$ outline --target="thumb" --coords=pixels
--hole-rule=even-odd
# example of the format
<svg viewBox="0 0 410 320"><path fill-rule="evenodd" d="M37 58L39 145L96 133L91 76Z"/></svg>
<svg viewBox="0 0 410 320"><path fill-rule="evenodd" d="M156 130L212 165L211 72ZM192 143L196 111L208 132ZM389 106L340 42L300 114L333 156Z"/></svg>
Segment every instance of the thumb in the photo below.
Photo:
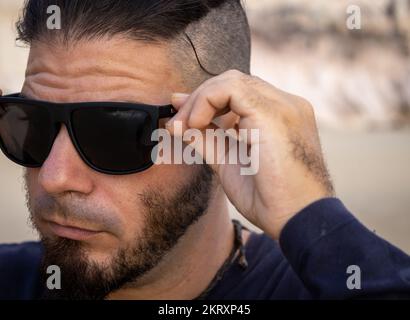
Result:
<svg viewBox="0 0 410 320"><path fill-rule="evenodd" d="M171 102L177 111L178 110L183 106L188 99L190 95L189 94L181 93L173 93L171 97Z"/></svg>
<svg viewBox="0 0 410 320"><path fill-rule="evenodd" d="M185 104L190 96L189 94L181 93L173 93L171 97L171 102L174 108L179 112L184 104ZM174 125L175 117L177 116L175 116L169 120L165 125L168 130L169 131L170 131L172 135L174 132ZM182 123L184 132L187 128L186 123Z"/></svg>

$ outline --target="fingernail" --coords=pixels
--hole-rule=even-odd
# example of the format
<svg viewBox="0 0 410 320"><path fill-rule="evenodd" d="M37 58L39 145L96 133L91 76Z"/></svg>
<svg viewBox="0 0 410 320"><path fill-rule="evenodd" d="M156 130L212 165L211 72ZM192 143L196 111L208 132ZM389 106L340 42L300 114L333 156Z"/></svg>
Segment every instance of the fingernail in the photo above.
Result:
<svg viewBox="0 0 410 320"><path fill-rule="evenodd" d="M165 123L165 128L169 130L172 130L174 125L175 120L174 118L175 116L169 120Z"/></svg>
<svg viewBox="0 0 410 320"><path fill-rule="evenodd" d="M186 100L189 96L189 94L181 93L173 93L171 99L173 100L171 101L181 102Z"/></svg>

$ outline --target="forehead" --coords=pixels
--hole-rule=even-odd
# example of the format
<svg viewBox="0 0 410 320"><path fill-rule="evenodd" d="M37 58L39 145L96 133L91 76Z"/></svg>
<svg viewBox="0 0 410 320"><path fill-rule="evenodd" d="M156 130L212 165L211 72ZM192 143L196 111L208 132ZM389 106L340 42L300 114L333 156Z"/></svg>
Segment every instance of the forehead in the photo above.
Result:
<svg viewBox="0 0 410 320"><path fill-rule="evenodd" d="M135 101L154 104L168 103L172 92L183 90L180 75L169 57L169 47L162 43L148 43L119 38L112 38L89 41L81 41L67 46L55 44L49 45L41 43L35 43L31 46L26 73L26 77L22 92L30 98L61 102L102 101Z"/></svg>

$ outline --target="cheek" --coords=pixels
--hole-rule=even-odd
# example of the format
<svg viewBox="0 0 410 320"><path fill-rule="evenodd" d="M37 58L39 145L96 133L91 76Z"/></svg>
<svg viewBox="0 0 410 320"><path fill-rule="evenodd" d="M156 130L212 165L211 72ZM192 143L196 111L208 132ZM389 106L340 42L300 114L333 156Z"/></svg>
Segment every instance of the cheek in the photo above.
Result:
<svg viewBox="0 0 410 320"><path fill-rule="evenodd" d="M110 200L110 205L115 207L119 215L124 227L123 233L121 237L121 241L126 242L134 240L142 233L146 223L145 216L147 209L141 198L147 191L155 191L168 198L172 197L175 192L175 186L183 185L188 182L194 173L194 167L185 165L156 165L143 172L131 175L117 176L109 176L109 180L99 185L104 187L100 193L101 199Z"/></svg>
<svg viewBox="0 0 410 320"><path fill-rule="evenodd" d="M40 170L41 169L35 168L24 168L23 175L24 185L25 189L28 194L32 199L36 197L36 195L40 195L41 188L39 184L38 183L38 177Z"/></svg>

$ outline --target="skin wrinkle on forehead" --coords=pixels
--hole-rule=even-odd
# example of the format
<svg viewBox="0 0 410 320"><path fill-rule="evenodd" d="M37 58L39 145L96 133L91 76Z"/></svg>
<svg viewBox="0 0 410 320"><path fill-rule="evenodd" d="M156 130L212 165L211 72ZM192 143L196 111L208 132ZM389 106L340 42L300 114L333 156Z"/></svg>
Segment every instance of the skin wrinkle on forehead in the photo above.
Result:
<svg viewBox="0 0 410 320"><path fill-rule="evenodd" d="M90 85L98 81L102 82L102 78L104 81L109 80L111 83L115 81L115 85L110 85L110 90L117 90L128 87L130 81L134 82L138 81L143 83L143 79L135 77L128 77L125 75L113 75L111 71L107 71L107 73L99 72L101 73L94 73L87 72L86 75L82 75L78 77L69 77L65 74L64 79L60 76L51 72L46 71L42 71L37 73L33 72L27 75L26 79L29 80L26 82L33 82L40 86L44 86L48 88L59 89L63 90L68 88L73 87L73 84L80 85L84 82L84 85L90 84Z"/></svg>
<svg viewBox="0 0 410 320"><path fill-rule="evenodd" d="M81 63L77 63L73 62L63 68L58 65L57 66L50 63L50 61L38 60L33 61L29 66L26 72L26 77L41 74L46 68L50 74L53 75L63 74L66 76L74 79L85 74L94 75L99 75L122 78L137 80L141 80L141 78L136 76L135 72L133 72L129 63L113 63L108 61L104 64L100 64L95 60L84 57L85 61L81 61Z"/></svg>
<svg viewBox="0 0 410 320"><path fill-rule="evenodd" d="M61 48L46 47L41 44L33 44L30 53L28 67L26 71L26 79L22 92L32 98L57 102L113 101L136 102L159 105L169 103L171 94L173 90L173 83L179 83L180 76L173 71L168 59L168 49L165 45L141 48L141 44L127 42L127 46L131 45L139 53L132 57L123 49L125 40L119 39L110 41L110 51L100 40L91 45L80 43L64 52ZM169 79L169 83L162 81L155 76L158 70L162 70L163 79ZM157 88L156 92L152 92L152 88ZM48 59L41 59L44 55ZM145 63L148 58L150 63ZM99 59L94 59L97 55ZM64 60L64 65L60 60ZM152 94L147 94L151 90Z"/></svg>
<svg viewBox="0 0 410 320"><path fill-rule="evenodd" d="M85 70L92 73L111 71L131 77L134 75L133 69L136 70L140 65L140 60L144 61L144 58L151 58L153 53L166 48L166 45L145 46L137 42L117 37L109 39L109 50L107 50L107 42L103 40L93 40L92 42L78 41L68 48L64 48L55 46L48 46L41 43L33 43L31 46L31 52L40 54L29 54L28 74L32 68L34 70L39 66L47 66L47 68L56 72L70 76L78 73L83 74ZM159 66L164 67L166 66L161 59L156 60L152 59L149 65L145 63L143 67L152 71L156 70ZM39 56L43 53L49 58L45 61L41 61L41 64L36 63L35 57ZM138 54L130 56L129 51L130 45L132 50ZM61 59L72 61L68 64L62 64ZM127 50L124 49L126 44ZM77 50L81 47L81 51Z"/></svg>
<svg viewBox="0 0 410 320"><path fill-rule="evenodd" d="M45 90L50 89L50 86L39 83L32 82L25 86L22 92L27 98L41 100L47 100L51 102L88 102L95 101L122 102L143 103L143 99L139 98L140 96L136 90L132 91L125 85L110 86L110 90L112 88L116 91L109 94L107 91L102 89L96 90L88 89L90 90L76 90L76 91L68 89L53 88L53 93L43 97L47 94L42 92L42 88ZM35 92L41 93L37 95ZM71 98L75 96L75 100Z"/></svg>

